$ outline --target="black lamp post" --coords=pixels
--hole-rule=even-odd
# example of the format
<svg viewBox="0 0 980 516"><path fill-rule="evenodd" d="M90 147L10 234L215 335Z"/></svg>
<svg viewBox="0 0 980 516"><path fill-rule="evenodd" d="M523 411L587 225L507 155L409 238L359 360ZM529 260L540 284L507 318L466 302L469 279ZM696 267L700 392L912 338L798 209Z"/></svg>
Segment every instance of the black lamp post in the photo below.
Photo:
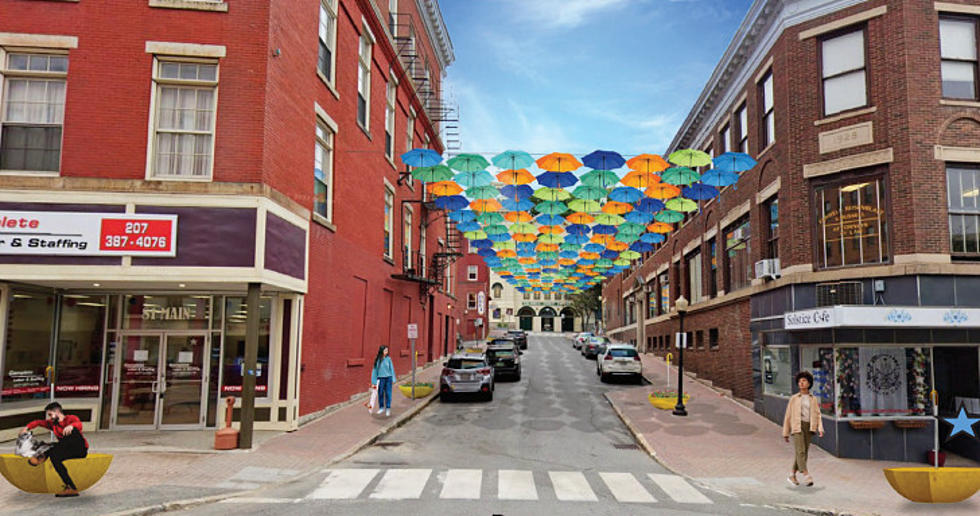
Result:
<svg viewBox="0 0 980 516"><path fill-rule="evenodd" d="M684 336L684 317L689 305L688 301L681 295L675 302L675 308L679 317L679 335L683 336L678 338L684 344L679 347L678 370L678 388L677 403L672 413L676 416L687 416L687 412L683 400L684 395L683 386L684 369L683 368L684 349L687 344Z"/></svg>

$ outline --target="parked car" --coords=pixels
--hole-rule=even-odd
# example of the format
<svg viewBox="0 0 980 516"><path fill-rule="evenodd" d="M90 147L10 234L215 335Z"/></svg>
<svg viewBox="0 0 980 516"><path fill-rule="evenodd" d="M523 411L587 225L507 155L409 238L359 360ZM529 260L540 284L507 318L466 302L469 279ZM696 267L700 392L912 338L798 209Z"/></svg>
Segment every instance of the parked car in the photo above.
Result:
<svg viewBox="0 0 980 516"><path fill-rule="evenodd" d="M523 330L509 330L506 335L514 340L520 349L527 349L528 345L527 340L527 333Z"/></svg>
<svg viewBox="0 0 980 516"><path fill-rule="evenodd" d="M626 344L610 344L601 346L603 348L597 359L597 375L600 376L601 381L606 382L611 376L629 376L639 383L642 382L642 364L641 359L636 349L632 345Z"/></svg>
<svg viewBox="0 0 980 516"><path fill-rule="evenodd" d="M593 336L582 346L582 355L589 359L596 359L598 355L598 349L601 345L610 343L610 341L607 337Z"/></svg>
<svg viewBox="0 0 980 516"><path fill-rule="evenodd" d="M507 376L519 381L521 378L521 364L520 357L522 353L518 348L515 342L510 339L496 339L487 345L486 352L487 362L493 367L495 379L503 376Z"/></svg>
<svg viewBox="0 0 980 516"><path fill-rule="evenodd" d="M467 351L462 353L457 353L451 356L444 364L440 379L440 401L446 401L452 396L458 394L474 394L482 396L487 401L492 400L494 388L494 369L487 360L487 354Z"/></svg>
<svg viewBox="0 0 980 516"><path fill-rule="evenodd" d="M580 349L583 345L589 338L593 336L593 334L589 332L583 332L576 335L573 339L572 344L575 349Z"/></svg>

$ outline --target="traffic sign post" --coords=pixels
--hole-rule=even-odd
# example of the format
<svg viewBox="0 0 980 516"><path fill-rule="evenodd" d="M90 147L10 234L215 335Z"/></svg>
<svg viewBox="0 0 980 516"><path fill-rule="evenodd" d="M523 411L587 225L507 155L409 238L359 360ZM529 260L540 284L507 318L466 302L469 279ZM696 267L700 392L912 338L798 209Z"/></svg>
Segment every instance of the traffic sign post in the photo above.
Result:
<svg viewBox="0 0 980 516"><path fill-rule="evenodd" d="M415 400L416 366L417 359L415 349L415 344L418 337L418 325L414 323L410 323L407 327L407 334L410 341L412 361L412 382L411 387L412 399Z"/></svg>
<svg viewBox="0 0 980 516"><path fill-rule="evenodd" d="M666 359L667 375L666 374L667 380L667 385L669 388L670 373L669 369L671 360L673 359L673 357L672 353L668 352L666 355Z"/></svg>

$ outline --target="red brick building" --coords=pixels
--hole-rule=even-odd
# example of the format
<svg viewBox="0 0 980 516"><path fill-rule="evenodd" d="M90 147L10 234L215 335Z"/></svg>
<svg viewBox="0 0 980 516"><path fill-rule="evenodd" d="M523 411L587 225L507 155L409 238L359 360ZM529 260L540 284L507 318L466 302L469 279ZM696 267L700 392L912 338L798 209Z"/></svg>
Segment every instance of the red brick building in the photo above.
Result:
<svg viewBox="0 0 980 516"><path fill-rule="evenodd" d="M759 164L678 227L661 247L604 285L604 319L610 334L661 355L673 351L672 334L679 330L675 302L681 296L692 303L684 320L689 342L684 366L754 404L757 411L780 423L796 371L813 371L828 433L818 444L840 456L919 461L931 446L933 420L928 394L932 388L939 390L941 415L953 415L962 404L970 413L980 412L977 344L980 340L980 281L977 190L980 186L980 93L977 63L980 1L935 2L927 0L804 0L755 2L669 149L699 148L715 156L729 150L748 152ZM943 447L976 458L980 452L975 440L954 438Z"/></svg>
<svg viewBox="0 0 980 516"><path fill-rule="evenodd" d="M99 428L200 428L221 423L220 397L240 393L245 329L244 294L248 283L262 284L256 427L288 429L365 389L378 345L389 344L399 376L410 371L408 323L418 324L418 362L433 362L450 348L463 308L456 298L454 262L466 243L425 199L422 184L406 176L400 154L422 146L443 152L439 126L447 110L439 98L441 79L455 56L436 0L297 0L289 3L230 0L151 0L59 1L0 0L0 216L13 221L12 238L0 237L0 366L3 376L0 437L7 436L54 396Z"/></svg>
<svg viewBox="0 0 980 516"><path fill-rule="evenodd" d="M463 310L459 331L464 340L479 340L485 338L489 333L489 313L490 291L489 287L490 271L483 258L475 253L470 252L462 257L457 263L458 279L457 297Z"/></svg>

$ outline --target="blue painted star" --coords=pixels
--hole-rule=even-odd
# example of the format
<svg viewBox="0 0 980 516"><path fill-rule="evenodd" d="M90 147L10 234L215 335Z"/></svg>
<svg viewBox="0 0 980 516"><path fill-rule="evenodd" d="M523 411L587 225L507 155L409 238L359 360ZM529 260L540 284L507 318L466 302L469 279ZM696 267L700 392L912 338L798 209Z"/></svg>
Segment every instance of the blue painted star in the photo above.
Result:
<svg viewBox="0 0 980 516"><path fill-rule="evenodd" d="M954 426L949 437L951 438L962 432L974 437L977 437L972 427L980 418L971 418L966 414L965 409L961 406L958 414L956 418L941 418L946 422Z"/></svg>

